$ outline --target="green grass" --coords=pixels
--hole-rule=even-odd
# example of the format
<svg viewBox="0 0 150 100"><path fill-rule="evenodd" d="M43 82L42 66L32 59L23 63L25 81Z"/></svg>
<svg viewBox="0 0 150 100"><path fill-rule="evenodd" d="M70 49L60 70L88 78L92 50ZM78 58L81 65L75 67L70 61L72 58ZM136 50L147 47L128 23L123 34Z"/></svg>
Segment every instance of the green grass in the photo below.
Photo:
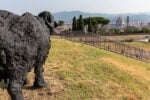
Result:
<svg viewBox="0 0 150 100"><path fill-rule="evenodd" d="M25 96L30 98L32 100L36 100L40 99L49 100L49 99L54 100L149 100L150 96L150 64L145 63L125 57L120 55L102 50L89 46L61 39L52 39L52 47L49 54L46 62L44 66L45 70L44 75L45 78L48 83L48 87L45 89L36 90L32 91L26 90L23 91ZM0 95L0 100L6 99L7 93L0 89L0 93L5 93L2 95ZM29 76L30 81L34 79L33 76L33 71ZM28 84L32 86L32 83ZM49 95L51 91L52 95Z"/></svg>

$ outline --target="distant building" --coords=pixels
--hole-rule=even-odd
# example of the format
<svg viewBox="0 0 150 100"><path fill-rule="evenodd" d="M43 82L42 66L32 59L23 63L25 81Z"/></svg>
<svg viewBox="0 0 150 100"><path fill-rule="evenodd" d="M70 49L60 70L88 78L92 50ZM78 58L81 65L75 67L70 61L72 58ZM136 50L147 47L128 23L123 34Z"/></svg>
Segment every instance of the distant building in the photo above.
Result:
<svg viewBox="0 0 150 100"><path fill-rule="evenodd" d="M120 16L116 21L116 23L114 24L109 24L105 26L105 28L110 29L114 28L119 29L125 29L126 27L127 26L125 21L123 17Z"/></svg>
<svg viewBox="0 0 150 100"><path fill-rule="evenodd" d="M146 22L133 22L131 23L130 23L129 27L135 28L139 28L140 29L144 27L149 28L150 28L150 24Z"/></svg>
<svg viewBox="0 0 150 100"><path fill-rule="evenodd" d="M72 28L72 24L63 24L65 25L59 26L56 28L55 29L55 33L57 34L61 34L61 32L68 31L70 31Z"/></svg>
<svg viewBox="0 0 150 100"><path fill-rule="evenodd" d="M130 22L129 16L127 16L127 28L129 26L129 22Z"/></svg>
<svg viewBox="0 0 150 100"><path fill-rule="evenodd" d="M124 18L122 18L121 16L117 19L116 23L116 27L122 29L126 28L126 26Z"/></svg>
<svg viewBox="0 0 150 100"><path fill-rule="evenodd" d="M142 29L143 28L150 28L150 22L141 22L143 21L139 22L130 22L129 16L127 16L126 20L122 17L120 16L116 21L116 23L111 23L107 25L106 25L102 28L105 28L109 33L110 29L120 29L121 32L124 32L127 27L130 28ZM148 39L146 40L150 41L150 39Z"/></svg>
<svg viewBox="0 0 150 100"><path fill-rule="evenodd" d="M117 19L116 24L122 25L126 23L125 22L124 20L121 16Z"/></svg>

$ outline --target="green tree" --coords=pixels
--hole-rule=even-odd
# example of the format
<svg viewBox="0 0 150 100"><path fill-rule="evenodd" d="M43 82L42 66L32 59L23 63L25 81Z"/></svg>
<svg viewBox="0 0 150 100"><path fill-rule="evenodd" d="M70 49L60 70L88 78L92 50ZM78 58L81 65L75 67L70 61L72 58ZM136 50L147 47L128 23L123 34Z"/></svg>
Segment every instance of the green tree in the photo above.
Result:
<svg viewBox="0 0 150 100"><path fill-rule="evenodd" d="M142 30L138 28L134 28L133 34L134 33L141 33L142 31Z"/></svg>
<svg viewBox="0 0 150 100"><path fill-rule="evenodd" d="M116 28L112 28L111 30L110 28L110 33L113 34L121 34L121 30Z"/></svg>
<svg viewBox="0 0 150 100"><path fill-rule="evenodd" d="M93 25L93 27L95 27L99 24L103 25L101 26L107 25L110 21L110 20L103 17L91 17L91 21ZM85 24L88 24L89 22L89 18L85 18L84 21Z"/></svg>
<svg viewBox="0 0 150 100"><path fill-rule="evenodd" d="M88 28L88 32L93 32L93 28L90 16L89 19Z"/></svg>
<svg viewBox="0 0 150 100"><path fill-rule="evenodd" d="M98 29L97 33L100 34L104 35L105 34L110 34L106 32L105 28L101 28L99 29Z"/></svg>
<svg viewBox="0 0 150 100"><path fill-rule="evenodd" d="M127 27L125 30L125 33L133 33L134 32L134 28Z"/></svg>
<svg viewBox="0 0 150 100"><path fill-rule="evenodd" d="M92 26L94 31L96 32L98 28L98 25L101 24L102 28L105 24L106 26L110 21L111 20L101 17L92 17L90 18L91 20ZM84 24L88 25L89 21L89 18L85 18L84 19Z"/></svg>
<svg viewBox="0 0 150 100"><path fill-rule="evenodd" d="M121 34L121 30L119 29L114 29L115 34Z"/></svg>
<svg viewBox="0 0 150 100"><path fill-rule="evenodd" d="M125 31L125 33L141 33L145 31L149 31L146 29L147 30L143 29L145 30L141 29L132 27L127 27Z"/></svg>
<svg viewBox="0 0 150 100"><path fill-rule="evenodd" d="M78 31L79 30L83 30L84 28L84 21L82 16L81 14L77 22Z"/></svg>
<svg viewBox="0 0 150 100"><path fill-rule="evenodd" d="M142 33L150 33L150 28L143 27L142 29Z"/></svg>
<svg viewBox="0 0 150 100"><path fill-rule="evenodd" d="M77 20L75 16L73 17L72 30L77 30Z"/></svg>
<svg viewBox="0 0 150 100"><path fill-rule="evenodd" d="M60 20L59 22L58 20L58 26L60 26L64 25L64 21Z"/></svg>

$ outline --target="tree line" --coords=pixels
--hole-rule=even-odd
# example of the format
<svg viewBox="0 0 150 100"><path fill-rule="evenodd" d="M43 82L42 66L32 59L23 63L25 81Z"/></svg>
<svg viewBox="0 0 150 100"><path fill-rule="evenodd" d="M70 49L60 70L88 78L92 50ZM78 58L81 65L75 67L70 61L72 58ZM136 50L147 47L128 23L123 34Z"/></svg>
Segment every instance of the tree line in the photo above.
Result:
<svg viewBox="0 0 150 100"><path fill-rule="evenodd" d="M72 29L73 31L82 30L80 31L84 30L85 25L86 27L87 25L88 29L87 28L88 32L92 32L96 31L99 25L103 26L108 24L110 21L110 20L103 17L95 17L83 18L82 15L80 15L78 20L75 15L73 18Z"/></svg>

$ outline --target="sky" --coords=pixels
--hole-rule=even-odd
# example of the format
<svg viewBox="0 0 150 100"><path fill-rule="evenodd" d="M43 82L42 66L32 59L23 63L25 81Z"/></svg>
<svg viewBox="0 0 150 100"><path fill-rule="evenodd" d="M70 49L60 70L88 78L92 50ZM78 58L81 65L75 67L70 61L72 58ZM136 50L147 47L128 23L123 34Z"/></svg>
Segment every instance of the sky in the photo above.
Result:
<svg viewBox="0 0 150 100"><path fill-rule="evenodd" d="M53 13L64 11L80 11L92 13L108 13L112 14L129 13L137 13L146 12L150 12L150 0L1 0L0 3L0 9L3 10L7 10L13 12L17 14L22 14L25 12L30 12L34 14L38 14L39 12L47 10Z"/></svg>

